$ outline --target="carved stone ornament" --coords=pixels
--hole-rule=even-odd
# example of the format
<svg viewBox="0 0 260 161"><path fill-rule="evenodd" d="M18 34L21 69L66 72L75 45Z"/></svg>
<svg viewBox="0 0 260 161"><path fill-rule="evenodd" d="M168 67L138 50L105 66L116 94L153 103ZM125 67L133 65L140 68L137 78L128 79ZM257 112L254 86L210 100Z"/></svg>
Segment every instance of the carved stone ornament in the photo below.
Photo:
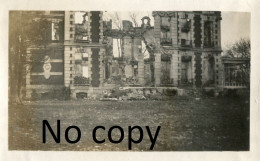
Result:
<svg viewBox="0 0 260 161"><path fill-rule="evenodd" d="M43 64L44 75L45 79L49 79L50 77L51 65L50 61L50 57L46 55L44 58L44 66Z"/></svg>
<svg viewBox="0 0 260 161"><path fill-rule="evenodd" d="M157 16L157 15L161 17L175 17L175 12L173 11L153 11L152 16L153 14L153 17Z"/></svg>

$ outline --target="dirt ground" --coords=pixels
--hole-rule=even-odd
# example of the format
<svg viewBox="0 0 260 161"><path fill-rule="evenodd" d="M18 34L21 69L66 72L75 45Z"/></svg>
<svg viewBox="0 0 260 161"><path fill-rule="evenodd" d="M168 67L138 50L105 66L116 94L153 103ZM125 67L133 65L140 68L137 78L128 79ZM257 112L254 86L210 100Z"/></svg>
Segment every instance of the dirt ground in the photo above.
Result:
<svg viewBox="0 0 260 161"><path fill-rule="evenodd" d="M142 127L144 136L142 142L138 144L132 144L132 151L150 151L151 142L146 131L145 126L149 126L154 137L157 126L162 126L153 150L154 151L244 151L249 150L249 103L243 99L223 98L209 98L207 97L198 99L187 97L179 97L175 96L171 100L161 101L101 101L81 100L59 101L41 101L35 102L25 105L9 105L9 150L58 150L81 151L123 151L128 150L128 126L133 126L137 125ZM47 133L46 145L42 143L42 121L47 119L56 134L56 128L57 120L61 121L61 141L59 144L54 141L48 130ZM78 143L72 144L66 142L64 136L65 129L71 125L75 125L79 127L81 131L81 138ZM124 130L124 140L118 144L114 144L110 143L107 137L109 128L116 125L121 126ZM105 138L107 140L102 144L98 144L93 141L92 132L96 126L105 126L105 131L99 130L97 134L99 139ZM111 137L117 141L120 137L119 130L114 130ZM69 139L74 140L77 136L75 130L72 129L69 133ZM138 140L139 134L135 129L133 136L134 139Z"/></svg>

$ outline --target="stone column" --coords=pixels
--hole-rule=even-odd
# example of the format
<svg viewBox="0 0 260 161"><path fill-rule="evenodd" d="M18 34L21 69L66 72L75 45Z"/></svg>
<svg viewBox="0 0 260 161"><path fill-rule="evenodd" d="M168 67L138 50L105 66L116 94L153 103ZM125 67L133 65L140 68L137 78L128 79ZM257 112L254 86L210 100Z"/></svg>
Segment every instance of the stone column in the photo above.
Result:
<svg viewBox="0 0 260 161"><path fill-rule="evenodd" d="M171 59L171 64L170 73L170 77L173 82L173 85L176 86L178 85L178 52L176 51L175 50L173 54L172 52Z"/></svg>
<svg viewBox="0 0 260 161"><path fill-rule="evenodd" d="M100 21L99 19L100 27L99 26L100 30L99 35L100 35L99 44L102 44L103 42L104 37L103 36L103 14L101 11L99 15L100 17Z"/></svg>
<svg viewBox="0 0 260 161"><path fill-rule="evenodd" d="M157 43L160 43L161 33L161 17L159 15L155 15L157 16L154 16L154 36Z"/></svg>
<svg viewBox="0 0 260 161"><path fill-rule="evenodd" d="M64 40L67 41L74 40L75 28L75 13L72 11L65 11L64 22ZM74 37L70 37L71 33L73 36ZM72 20L72 24L70 23ZM69 29L72 28L72 30Z"/></svg>
<svg viewBox="0 0 260 161"><path fill-rule="evenodd" d="M154 65L155 67L154 72L155 82L155 86L159 86L161 83L161 53L156 53L155 56L155 65Z"/></svg>
<svg viewBox="0 0 260 161"><path fill-rule="evenodd" d="M92 36L91 28L92 26L91 27L92 20L91 15L92 17L92 13L90 12L89 11L87 17L88 15L88 31L89 41L92 42L91 36Z"/></svg>
<svg viewBox="0 0 260 161"><path fill-rule="evenodd" d="M128 59L130 61L132 58L132 44L133 46L132 42L132 38L129 36L124 36L123 39L123 50L124 58Z"/></svg>
<svg viewBox="0 0 260 161"><path fill-rule="evenodd" d="M195 86L197 87L201 87L202 83L202 53L200 52L195 52Z"/></svg>
<svg viewBox="0 0 260 161"><path fill-rule="evenodd" d="M201 48L204 48L204 35L205 37L204 32L204 21L208 20L206 19L208 18L204 15L201 15L201 40L202 44L201 42Z"/></svg>
<svg viewBox="0 0 260 161"><path fill-rule="evenodd" d="M202 84L205 84L209 79L209 69L210 71L209 66L209 60L210 54L206 52L202 52L201 57L201 71L202 69L201 78Z"/></svg>
<svg viewBox="0 0 260 161"><path fill-rule="evenodd" d="M92 78L92 69L91 71L92 67L92 53L91 48L87 48L86 51L87 49L88 57L88 71L89 85L91 84Z"/></svg>
<svg viewBox="0 0 260 161"><path fill-rule="evenodd" d="M215 85L218 86L222 85L223 83L224 78L222 74L224 70L223 67L223 65L221 59L221 53L213 53L215 54L214 58L215 62L215 72L214 70L215 74Z"/></svg>
<svg viewBox="0 0 260 161"><path fill-rule="evenodd" d="M220 19L217 23L217 30L218 34L216 35L218 35L217 39L218 41L218 45L217 45L220 50L221 48L221 24Z"/></svg>
<svg viewBox="0 0 260 161"><path fill-rule="evenodd" d="M174 46L178 46L178 27L177 14L175 17L171 17L170 26L171 24L170 28L171 32L172 44Z"/></svg>
<svg viewBox="0 0 260 161"><path fill-rule="evenodd" d="M104 72L104 66L102 62L103 62L104 58L102 57L104 57L105 49L104 48L100 48L99 55L99 59L100 65L99 63L100 73L100 79L99 77L100 85L98 86L102 87L103 86L103 82L105 77Z"/></svg>
<svg viewBox="0 0 260 161"><path fill-rule="evenodd" d="M138 81L143 87L145 85L144 76L144 56L142 52L139 52L138 57ZM140 45L138 48L141 50L141 49Z"/></svg>
<svg viewBox="0 0 260 161"><path fill-rule="evenodd" d="M74 39L75 31L75 13L72 11L67 11L65 12L64 23L64 85L67 87L69 87L72 82L73 84L73 77L70 77L70 75L74 73L74 62L75 46L72 46L71 43ZM72 24L70 23L71 21L72 23ZM71 34L72 36L72 37L70 36ZM71 29L73 30L70 30Z"/></svg>
<svg viewBox="0 0 260 161"><path fill-rule="evenodd" d="M182 27L182 23L183 19L180 17L183 17L183 12L177 12L178 14L176 15L178 15L176 19L177 19L177 45L180 46L181 46L181 37L182 33L181 29Z"/></svg>
<svg viewBox="0 0 260 161"><path fill-rule="evenodd" d="M133 52L133 56L134 60L138 60L138 58L141 48L140 50L140 46L142 46L142 38L140 37L134 37L133 40L132 48Z"/></svg>
<svg viewBox="0 0 260 161"><path fill-rule="evenodd" d="M30 74L31 76L31 65L27 65L26 68L26 98L31 98L32 89L31 91L29 88L30 84L31 86L30 80L31 82ZM27 60L29 63L31 55L30 50L25 51L27 52L26 62Z"/></svg>
<svg viewBox="0 0 260 161"><path fill-rule="evenodd" d="M75 47L71 46L65 46L64 49L64 85L67 87L71 86L70 85L73 81L73 77L71 77L69 76L75 72L72 71L76 70L74 68L74 64L75 60L74 59L75 51Z"/></svg>

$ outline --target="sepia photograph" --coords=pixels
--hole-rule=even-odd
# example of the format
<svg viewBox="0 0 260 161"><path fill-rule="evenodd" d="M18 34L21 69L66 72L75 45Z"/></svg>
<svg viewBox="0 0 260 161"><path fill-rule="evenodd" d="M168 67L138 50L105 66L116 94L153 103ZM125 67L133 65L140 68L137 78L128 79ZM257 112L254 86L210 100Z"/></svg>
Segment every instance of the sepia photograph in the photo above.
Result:
<svg viewBox="0 0 260 161"><path fill-rule="evenodd" d="M8 39L8 151L166 151L250 151L250 94L251 50L250 32L251 16L250 12L204 11L169 11L145 10L141 11L49 10L9 10Z"/></svg>

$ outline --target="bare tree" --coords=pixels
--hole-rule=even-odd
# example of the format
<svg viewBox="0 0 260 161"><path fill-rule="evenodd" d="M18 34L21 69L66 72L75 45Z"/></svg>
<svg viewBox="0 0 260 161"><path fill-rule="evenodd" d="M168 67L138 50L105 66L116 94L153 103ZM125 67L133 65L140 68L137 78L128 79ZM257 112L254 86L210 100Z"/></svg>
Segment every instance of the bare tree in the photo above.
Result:
<svg viewBox="0 0 260 161"><path fill-rule="evenodd" d="M123 30L122 19L121 14L117 12L112 12L114 13L107 13L106 19L107 18L112 19L112 21L114 28L120 30L118 31L122 31ZM165 53L165 52L161 46L160 47L160 43L156 42L152 35L151 35L150 31L146 33L146 38L150 37L148 38L150 39L146 41L144 37L144 41L146 44L147 47L147 44L154 46L157 50L160 50L160 52ZM134 27L138 27L139 26L138 21L139 16L139 12L129 12L128 15L130 19L134 26ZM122 51L124 50L121 50L123 46L123 41L121 36L123 35L118 34L117 41L117 45L118 49L119 57L122 56ZM149 12L147 12L148 17L149 16ZM149 35L151 36L148 36Z"/></svg>
<svg viewBox="0 0 260 161"><path fill-rule="evenodd" d="M229 46L225 53L225 55L233 58L248 58L250 59L251 52L250 47L250 40L248 39L243 39L243 38L233 44ZM250 84L250 63L244 62L246 63L238 65L239 68L241 73L243 76L243 82L246 82L246 84L249 90Z"/></svg>
<svg viewBox="0 0 260 161"><path fill-rule="evenodd" d="M233 57L248 58L250 58L251 53L250 48L250 40L248 39L242 39L244 38L241 39L228 47L228 49L226 51L226 55Z"/></svg>
<svg viewBox="0 0 260 161"><path fill-rule="evenodd" d="M117 29L120 31L124 30L123 29L122 21L121 17L118 12L115 12L111 14L108 14L108 16L111 20L112 18L112 22L116 28ZM122 47L123 41L121 36L119 34L119 37L117 37L117 44L119 56L120 58L122 55Z"/></svg>
<svg viewBox="0 0 260 161"><path fill-rule="evenodd" d="M136 12L129 12L129 16L134 25L134 27L138 27L138 19L137 21L138 13Z"/></svg>
<svg viewBox="0 0 260 161"><path fill-rule="evenodd" d="M40 44L44 44L46 47L46 40L51 38L51 34L47 34L47 31L50 31L51 27L51 22L45 19L34 20L35 16L34 12L15 11L11 11L9 14L10 17L9 26L9 70L10 102L15 103L22 104L22 90L25 86L25 78L26 66L30 65L35 62L26 60L26 48L31 45Z"/></svg>
<svg viewBox="0 0 260 161"><path fill-rule="evenodd" d="M122 21L121 17L118 12L114 12L114 13L108 15L112 20L112 22L116 28L117 29L122 30L123 28Z"/></svg>

